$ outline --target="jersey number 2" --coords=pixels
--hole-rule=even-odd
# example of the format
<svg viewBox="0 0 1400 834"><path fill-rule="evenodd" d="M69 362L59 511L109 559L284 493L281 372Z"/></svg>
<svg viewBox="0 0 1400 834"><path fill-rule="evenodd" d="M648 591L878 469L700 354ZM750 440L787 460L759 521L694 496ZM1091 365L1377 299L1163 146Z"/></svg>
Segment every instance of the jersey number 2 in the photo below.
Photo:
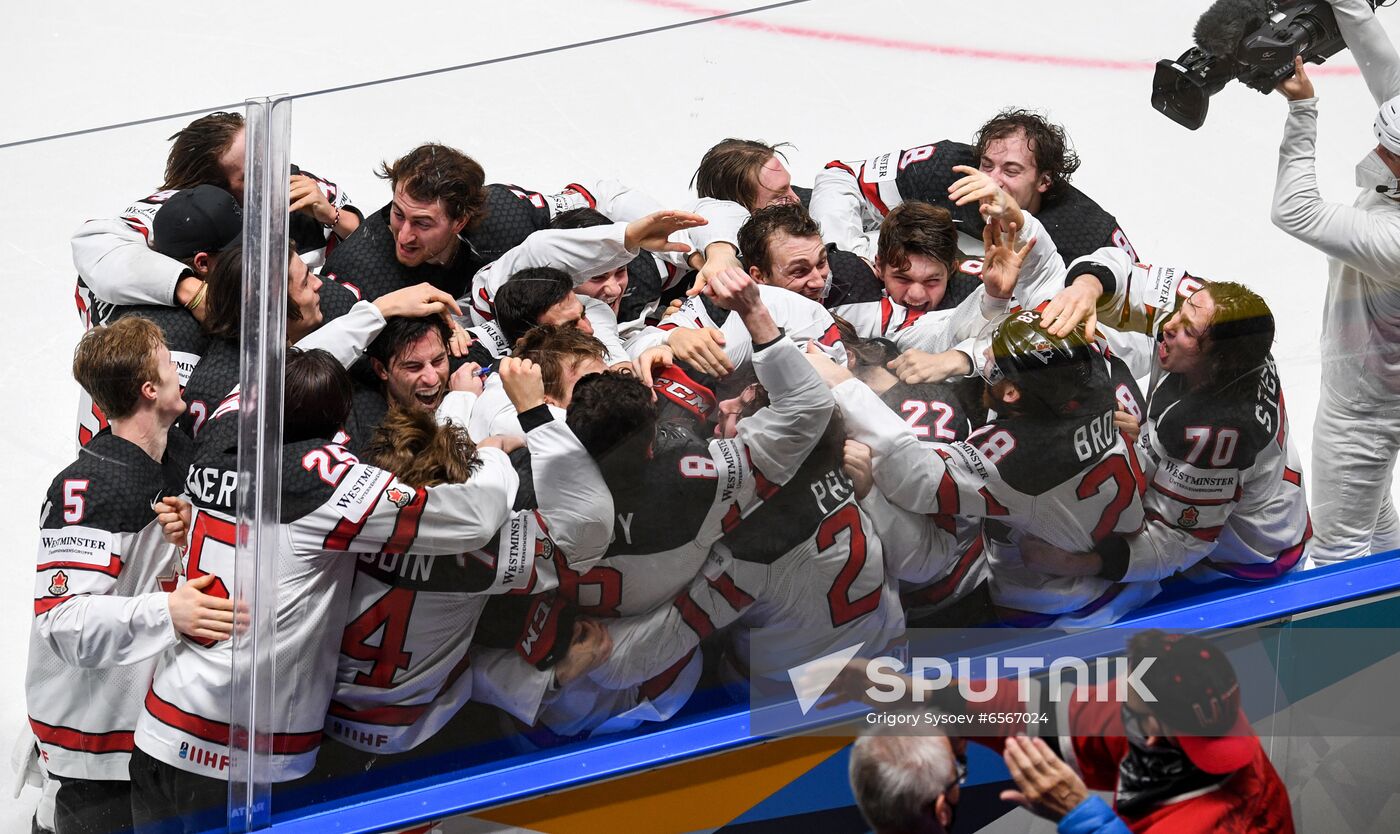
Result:
<svg viewBox="0 0 1400 834"><path fill-rule="evenodd" d="M867 545L858 508L853 504L848 504L824 520L817 531L816 544L819 550L824 551L837 544L837 535L844 530L849 533L849 558L840 570L827 594L830 611L832 628L837 628L875 610L879 606L881 589L878 587L859 599L850 600L851 587L864 569L867 559Z"/></svg>

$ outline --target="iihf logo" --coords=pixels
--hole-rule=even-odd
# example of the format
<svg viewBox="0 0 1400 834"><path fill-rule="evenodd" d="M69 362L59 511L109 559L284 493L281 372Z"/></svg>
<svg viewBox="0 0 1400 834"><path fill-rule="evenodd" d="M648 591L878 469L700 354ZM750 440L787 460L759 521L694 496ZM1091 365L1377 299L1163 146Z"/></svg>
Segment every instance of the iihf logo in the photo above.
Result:
<svg viewBox="0 0 1400 834"><path fill-rule="evenodd" d="M179 757L182 759L186 759L188 754L188 742L182 742L180 746L179 753Z"/></svg>
<svg viewBox="0 0 1400 834"><path fill-rule="evenodd" d="M48 591L51 595L58 596L62 596L66 594L68 590L68 576L64 571L60 570L53 575Z"/></svg>
<svg viewBox="0 0 1400 834"><path fill-rule="evenodd" d="M1178 520L1179 526L1187 529L1195 527L1198 522L1199 512L1197 508L1192 506L1187 506L1182 512Z"/></svg>

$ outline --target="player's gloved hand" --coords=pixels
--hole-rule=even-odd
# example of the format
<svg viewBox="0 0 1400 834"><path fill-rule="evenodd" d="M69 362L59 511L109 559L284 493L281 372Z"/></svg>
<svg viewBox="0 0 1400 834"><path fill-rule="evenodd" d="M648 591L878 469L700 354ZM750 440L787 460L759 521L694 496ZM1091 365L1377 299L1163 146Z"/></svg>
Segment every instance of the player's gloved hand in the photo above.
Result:
<svg viewBox="0 0 1400 834"><path fill-rule="evenodd" d="M460 329L460 325L452 316L462 314L456 298L424 281L423 283L399 289L379 297L373 302L385 319L396 316L407 317L418 317L436 314L441 315L450 328Z"/></svg>
<svg viewBox="0 0 1400 834"><path fill-rule="evenodd" d="M1095 552L1076 553L1062 549L1031 534L1025 534L1019 542L1019 547L1025 567L1051 576L1064 577L1075 577L1096 576L1103 568L1102 558Z"/></svg>
<svg viewBox="0 0 1400 834"><path fill-rule="evenodd" d="M501 360L497 370L507 394L519 414L544 404L546 400L541 368L529 359L514 357L506 357Z"/></svg>
<svg viewBox="0 0 1400 834"><path fill-rule="evenodd" d="M709 328L701 329L677 328L671 331L667 339L667 346L671 349L674 359L688 364L703 374L715 377L725 376L733 370L733 363L724 352L725 336L720 330Z"/></svg>
<svg viewBox="0 0 1400 834"><path fill-rule="evenodd" d="M1072 284L1056 294L1041 312L1041 321L1047 331L1058 338L1066 336L1082 322L1085 328L1085 338L1091 342L1095 337L1097 325L1097 305L1102 292L1102 284L1098 278L1090 274L1081 274L1075 278Z"/></svg>
<svg viewBox="0 0 1400 834"><path fill-rule="evenodd" d="M574 621L572 640L569 645L565 656L554 665L555 679L558 686L563 687L601 665L610 658L613 647L611 634L603 623L589 618L580 618Z"/></svg>
<svg viewBox="0 0 1400 834"><path fill-rule="evenodd" d="M301 212L311 217L324 226L329 226L336 218L336 208L331 205L326 195L318 185L315 180L303 174L292 174L290 178L289 196L290 200L289 211L294 212Z"/></svg>
<svg viewBox="0 0 1400 834"><path fill-rule="evenodd" d="M835 361L818 347L815 342L808 342L805 352L805 357L829 388L833 388L855 377L844 364Z"/></svg>
<svg viewBox="0 0 1400 834"><path fill-rule="evenodd" d="M1290 101L1297 101L1316 97L1313 85L1306 73L1302 56L1295 57L1293 74L1278 84L1275 89Z"/></svg>
<svg viewBox="0 0 1400 834"><path fill-rule="evenodd" d="M973 371L968 356L960 351L951 350L933 354L918 350L909 350L887 363L886 367L898 376L901 381L907 384L932 383L941 382L953 377L965 376Z"/></svg>
<svg viewBox="0 0 1400 834"><path fill-rule="evenodd" d="M1139 439L1141 432L1141 424L1138 417L1120 407L1114 411L1113 421L1116 428L1126 436L1130 445L1135 444Z"/></svg>
<svg viewBox="0 0 1400 834"><path fill-rule="evenodd" d="M685 292L687 296L696 296L707 287L713 276L732 268L742 270L743 266L738 257L737 251L731 244L720 242L709 244L704 253L704 264L699 267L698 274L692 287Z"/></svg>
<svg viewBox="0 0 1400 834"><path fill-rule="evenodd" d="M872 452L869 446L851 439L846 439L843 449L843 471L852 479L857 499L864 499L870 492L874 485Z"/></svg>
<svg viewBox="0 0 1400 834"><path fill-rule="evenodd" d="M662 345L648 349L641 354L636 363L640 380L650 389L654 387L654 378L658 367L663 369L674 365L675 356L672 348L666 345ZM653 390L653 399L655 399L655 394Z"/></svg>
<svg viewBox="0 0 1400 834"><path fill-rule="evenodd" d="M185 549L188 545L187 537L191 522L192 508L190 502L175 496L167 496L154 504L153 509L157 515L157 520L163 530L163 538L169 543Z"/></svg>
<svg viewBox="0 0 1400 834"><path fill-rule="evenodd" d="M204 593L217 579L213 574L207 574L185 582L167 596L167 603L172 623L178 633L194 639L217 641L228 639L232 634L235 604L233 600Z"/></svg>
<svg viewBox="0 0 1400 834"><path fill-rule="evenodd" d="M1088 789L1080 777L1050 749L1043 739L1011 736L1005 740L1004 759L1019 790L1006 790L999 793L1002 801L1015 802L1038 815L1053 821L1059 821L1088 797Z"/></svg>
<svg viewBox="0 0 1400 834"><path fill-rule="evenodd" d="M481 440L476 443L477 448L496 448L508 454L526 446L526 442L523 437L516 435L492 435Z"/></svg>
<svg viewBox="0 0 1400 834"><path fill-rule="evenodd" d="M478 395L484 391L485 381L481 373L481 368L479 364L472 362L462 366L452 373L449 379L449 391L466 391Z"/></svg>
<svg viewBox="0 0 1400 834"><path fill-rule="evenodd" d="M624 237L624 246L630 253L642 249L655 252L670 252L687 253L692 249L689 245L668 240L670 235L680 230L708 224L707 220L700 215L688 212L672 210L666 210L653 213L628 223Z"/></svg>
<svg viewBox="0 0 1400 834"><path fill-rule="evenodd" d="M1032 238L1018 248L1017 235L1019 228L1015 223L992 219L983 228L984 255L981 278L988 294L993 298L1011 299L1025 257L1034 247L1037 238Z"/></svg>

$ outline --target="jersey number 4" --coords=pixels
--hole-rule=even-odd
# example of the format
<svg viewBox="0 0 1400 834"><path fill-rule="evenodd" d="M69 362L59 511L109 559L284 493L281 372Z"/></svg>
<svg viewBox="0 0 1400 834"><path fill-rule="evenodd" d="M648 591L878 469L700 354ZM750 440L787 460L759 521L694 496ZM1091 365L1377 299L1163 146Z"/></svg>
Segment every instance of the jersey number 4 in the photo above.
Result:
<svg viewBox="0 0 1400 834"><path fill-rule="evenodd" d="M372 663L369 672L357 672L353 684L385 689L393 686L393 678L397 671L409 669L413 654L404 650L416 592L406 588L390 588L384 595L346 626L342 637L341 653L353 659ZM368 641L382 631L378 645L372 645Z"/></svg>

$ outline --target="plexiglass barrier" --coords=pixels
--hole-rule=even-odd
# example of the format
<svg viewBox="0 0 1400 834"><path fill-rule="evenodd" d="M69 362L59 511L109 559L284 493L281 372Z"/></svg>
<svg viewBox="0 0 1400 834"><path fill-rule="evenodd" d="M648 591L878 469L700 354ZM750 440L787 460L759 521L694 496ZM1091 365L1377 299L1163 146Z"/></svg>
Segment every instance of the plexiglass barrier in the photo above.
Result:
<svg viewBox="0 0 1400 834"><path fill-rule="evenodd" d="M888 650L907 622L959 628L993 620L1036 625L1073 611L1091 625L1121 616L1176 630L1239 628L1385 592L1400 580L1383 559L1308 572L1310 522L1386 489L1368 481L1315 491L1314 418L1324 391L1383 376L1384 349L1322 368L1323 310L1337 322L1326 257L1270 222L1287 103L1229 85L1204 128L1187 133L1146 103L1153 61L1183 50L1199 9L1170 7L1112 19L1087 2L1067 9L1013 2L992 26L944 4L803 2L752 11L645 0L572 11L456 10L441 31L484 33L450 56L436 54L246 106L242 186L218 178L233 147L215 141L214 167L179 183L226 185L241 208L240 284L166 277L165 303L219 311L220 383L185 394L198 451L188 475L183 584L236 602L229 638L174 637L82 700L98 704L140 690L139 727L71 726L28 710L29 728L53 745L127 744L141 749L141 791L196 827L380 830L480 809L726 750L733 769L817 754L750 743L749 674L796 686L788 671L861 643L846 660ZM951 164L978 163L977 129L1010 107L1032 108L1065 128L1081 161L1070 192L1024 167L1050 164L1006 143L986 149L990 171L1042 225L1022 268L1049 278L1019 287L1014 303L1030 309L1056 294L1072 256L1116 247L1094 279L1118 284L1099 321L1143 337L1110 342L1143 396L1114 399L1183 436L1148 435L1141 455L1099 423L1056 442L1050 429L980 428L979 396L922 386L893 352L990 333L1005 306L973 304L979 325L954 320L956 303L1001 270L984 262L977 213L953 206L961 258L877 248L873 233L900 203L948 203ZM61 484L41 539L31 532L33 503L73 457L70 353L82 331L68 317L72 230L88 218L113 218L127 238L164 203L125 218L119 211L160 180L170 137L198 115L0 150L7 192L24 197L4 263L22 297L14 388L54 379L9 434L20 474L9 510L15 541L82 549L51 530L83 526L81 493ZM608 346L608 319L629 361L666 340L681 369L655 387L667 429L632 471L601 452L601 469L567 436L628 393L571 397L578 377L619 361L553 332L531 355L543 370L545 395L504 390L518 373L497 358L525 325L583 323ZM1259 384L1186 401L1200 419L1161 413L1174 394L1154 388L1198 344L1150 339L1202 281L1238 281L1260 294L1274 316L1273 372L1247 367ZM18 599L9 625L15 730L28 629L63 663L103 633L95 617L160 629L101 609L53 632L80 594L135 597L160 589L113 584L97 556L41 554L33 607ZM810 208L815 227L776 214L767 259L743 252L762 280L766 317L723 291L685 302L686 259L638 252L658 235L641 220L653 210L698 211L709 223L677 233L719 262L752 210L794 198ZM1315 165L1323 197L1350 204L1355 159L1372 146L1375 103L1346 52L1311 73L1324 103ZM1141 525L1159 529L1158 554L1191 551L1216 577L1113 583L1113 564L1047 564L1034 580L1017 545L1028 532L1086 552ZM848 432L875 445L875 500L849 474L825 393L800 390L807 363L761 337L771 327L854 364L877 398L837 390ZM1293 802L1318 787L1297 754L1319 714L1310 707L1257 725ZM687 814L638 817L638 830L690 830L782 818L754 810L769 792L684 801ZM920 441L949 443L920 466L951 472L910 495L883 478L880 468L924 453L914 444L890 453L875 439L903 421ZM414 410L459 422L477 447L470 476L404 438L449 431L413 423ZM96 300L80 294L89 315L145 273L103 250L84 250ZM467 336L385 322L442 302L436 294L388 296L426 281L456 299ZM1393 402L1380 397L1365 419L1328 428L1359 450L1388 448ZM748 627L797 627L782 668L749 669ZM519 805L488 818L543 829L599 798L572 793L548 808ZM696 174L707 151L729 136L779 146L778 164L762 149ZM782 418L727 440L725 414L755 412L755 379ZM692 341L696 323L722 331L733 373L712 374ZM581 206L634 225L550 233L515 248ZM588 300L547 289L552 273L502 274L557 266ZM1267 530L1226 528L1229 512L1273 514ZM1308 820L1367 830L1352 806ZM328 437L323 417L336 412L347 367L351 408ZM993 756L976 756L985 784L1008 779ZM619 784L618 802L660 790L636 780ZM1395 758L1393 739L1376 739L1365 763ZM202 243L199 276L229 242ZM28 789L12 822L26 821L40 792ZM487 440L498 433L526 436L530 467L515 443ZM1233 562L1220 554L1260 544L1259 558ZM59 199L46 175L84 185ZM391 402L409 412L376 437ZM200 202L185 217L216 218L215 203ZM827 306L855 327L838 339ZM1074 521L1073 500L1092 506L1087 524ZM1258 479L1277 470L1268 508ZM911 220L947 231L947 215ZM1053 594L1029 592L1053 574Z"/></svg>

